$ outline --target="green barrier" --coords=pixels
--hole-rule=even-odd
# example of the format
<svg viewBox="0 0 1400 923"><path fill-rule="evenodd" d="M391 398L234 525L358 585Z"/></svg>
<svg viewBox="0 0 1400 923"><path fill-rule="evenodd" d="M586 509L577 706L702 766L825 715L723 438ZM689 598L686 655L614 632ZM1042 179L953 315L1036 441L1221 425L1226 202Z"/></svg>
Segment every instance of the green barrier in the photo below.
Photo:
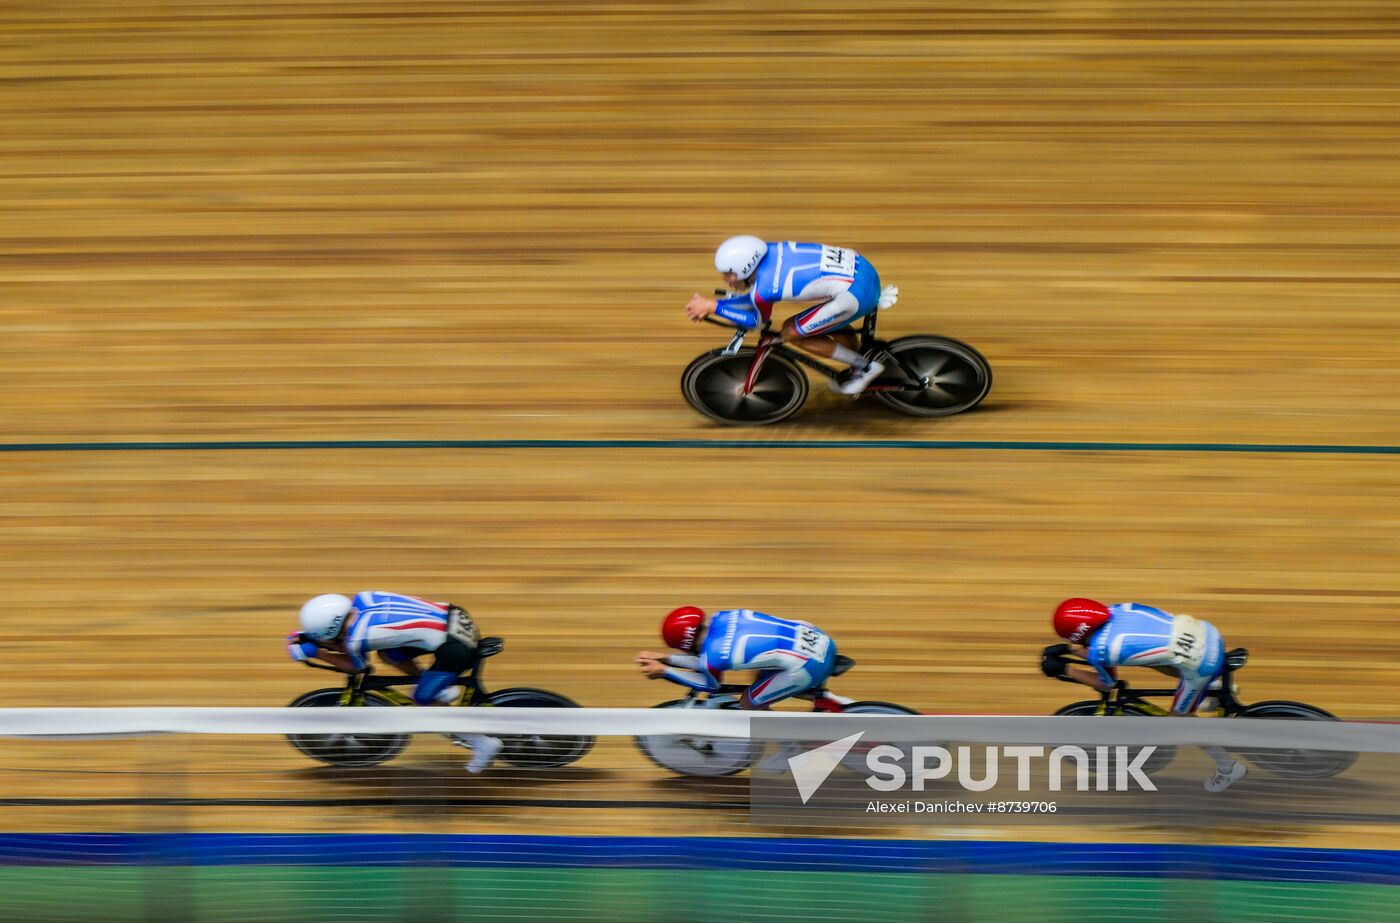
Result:
<svg viewBox="0 0 1400 923"><path fill-rule="evenodd" d="M1072 919L1079 923L1164 918L1270 923L1287 920L1372 921L1397 918L1397 889L1384 885L1332 884L1050 876L569 868L502 869L275 866L148 867L119 866L45 867L0 867L5 919L49 923L167 921L238 923L251 920L338 923L405 921L432 923L557 919L622 923L664 920L754 920L813 919L882 921Z"/></svg>

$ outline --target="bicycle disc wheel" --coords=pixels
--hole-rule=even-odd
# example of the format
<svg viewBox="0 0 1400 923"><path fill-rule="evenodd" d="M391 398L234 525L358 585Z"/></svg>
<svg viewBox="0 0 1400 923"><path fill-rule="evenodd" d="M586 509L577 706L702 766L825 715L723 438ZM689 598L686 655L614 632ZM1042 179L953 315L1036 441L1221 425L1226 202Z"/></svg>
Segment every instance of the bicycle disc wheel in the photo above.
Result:
<svg viewBox="0 0 1400 923"><path fill-rule="evenodd" d="M924 417L946 416L964 412L978 405L989 393L992 383L992 371L987 361L975 348L950 338L920 335L897 339L889 344L888 351L899 358L917 377L928 381L928 387L921 391L876 391L874 395L887 405L903 414Z"/></svg>
<svg viewBox="0 0 1400 923"><path fill-rule="evenodd" d="M399 734L378 735L372 734L287 734L287 738L292 745L307 756L332 766L345 767L367 767L384 763L398 755L408 745L409 735ZM306 693L289 703L289 707L340 707L344 690L340 688L325 688ZM374 692L364 692L364 705L370 707L395 707L394 703Z"/></svg>
<svg viewBox="0 0 1400 923"><path fill-rule="evenodd" d="M684 371L681 381L682 393L689 404L704 416L727 425L765 425L778 422L795 414L806 400L809 388L807 377L795 363L780 354L769 353L749 394L745 395L743 389L755 352L754 348L744 348L731 356L717 350L696 358Z"/></svg>
<svg viewBox="0 0 1400 923"><path fill-rule="evenodd" d="M1277 776L1293 779L1323 779L1337 775L1354 765L1358 755L1354 752L1301 749L1243 749L1227 748L1232 753ZM1340 720L1324 710L1303 703L1288 701L1268 701L1246 707L1239 717L1248 718L1335 721Z"/></svg>
<svg viewBox="0 0 1400 923"><path fill-rule="evenodd" d="M500 758L517 767L539 769L563 767L580 759L592 749L596 739L592 736L523 734L519 735L500 736L503 746ZM506 708L579 708L577 704L566 697L545 690L526 688L512 688L491 693L488 700L492 706Z"/></svg>
<svg viewBox="0 0 1400 923"><path fill-rule="evenodd" d="M750 765L755 755L753 743L747 738L710 738L676 735L638 735L634 740L640 751L658 766L681 775L714 777L732 775L741 771ZM686 706L685 700L674 700L659 704L655 708L678 709Z"/></svg>
<svg viewBox="0 0 1400 923"><path fill-rule="evenodd" d="M1176 747L1169 745L1155 745L1155 749L1142 765L1141 770L1149 777L1162 770L1173 760L1176 753ZM1063 707L1055 712L1056 716L1097 716L1102 703L1097 700L1086 700ZM1094 767L1098 770L1108 772L1111 778L1116 776L1116 748L1109 749L1109 758L1106 766ZM1146 717L1154 717L1149 713L1131 704L1120 705L1123 715ZM1130 764L1134 761L1143 748L1129 746L1126 751L1127 757ZM1092 759L1093 753L1091 748L1085 747Z"/></svg>

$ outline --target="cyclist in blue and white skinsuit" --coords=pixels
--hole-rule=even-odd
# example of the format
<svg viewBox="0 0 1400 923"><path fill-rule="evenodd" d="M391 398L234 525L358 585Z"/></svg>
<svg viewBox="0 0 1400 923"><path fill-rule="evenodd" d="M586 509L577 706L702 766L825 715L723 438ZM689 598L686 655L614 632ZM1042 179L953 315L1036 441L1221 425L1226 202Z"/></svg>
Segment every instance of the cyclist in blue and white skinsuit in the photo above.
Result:
<svg viewBox="0 0 1400 923"><path fill-rule="evenodd" d="M420 677L413 691L414 702L424 706L456 704L463 691L456 683L461 674L477 664L478 631L470 615L459 607L414 596L378 591L363 591L350 598L335 593L313 597L300 610L301 631L288 637L288 653L295 661L322 660L351 675L369 670L369 652L377 652L382 660L405 674ZM473 749L473 758L466 768L475 773L486 769L502 745L498 738L475 734L454 734L454 742ZM430 654L435 658L428 670L420 670L413 658Z"/></svg>
<svg viewBox="0 0 1400 923"><path fill-rule="evenodd" d="M781 329L781 339L817 356L841 362L852 367L848 380L832 388L852 397L859 394L885 369L882 363L859 354L855 335L845 327L879 309L896 303L898 291L892 286L882 290L878 273L871 263L853 249L798 242L767 243L759 238L745 235L728 239L717 249L715 263L728 288L744 294L717 300L695 293L685 308L692 321L699 322L712 313L749 330L761 326L770 319L773 304L781 301L807 303L804 309L786 320Z"/></svg>
<svg viewBox="0 0 1400 923"><path fill-rule="evenodd" d="M728 670L758 670L759 676L742 697L741 706L750 709L765 709L777 701L823 685L830 678L837 654L835 642L823 631L810 623L784 619L747 609L718 611L705 627L705 612L695 607L683 607L670 613L663 622L662 635L667 645L685 652L681 656L642 651L635 658L648 678L662 678L695 690L713 692L720 688L722 674Z"/></svg>
<svg viewBox="0 0 1400 923"><path fill-rule="evenodd" d="M1121 603L1109 606L1083 597L1063 601L1052 616L1056 633L1071 643L1045 649L1041 669L1049 676L1067 678L1105 692L1116 684L1118 667L1145 666L1178 678L1178 685L1171 709L1174 716L1193 716L1212 685L1222 677L1227 652L1220 631L1211 623L1183 614L1174 615L1156 607L1135 603ZM1246 774L1246 768L1220 747L1204 747L1217 765L1217 774L1205 784L1210 791L1222 791ZM1083 656L1093 669L1066 663L1062 658L1069 653Z"/></svg>

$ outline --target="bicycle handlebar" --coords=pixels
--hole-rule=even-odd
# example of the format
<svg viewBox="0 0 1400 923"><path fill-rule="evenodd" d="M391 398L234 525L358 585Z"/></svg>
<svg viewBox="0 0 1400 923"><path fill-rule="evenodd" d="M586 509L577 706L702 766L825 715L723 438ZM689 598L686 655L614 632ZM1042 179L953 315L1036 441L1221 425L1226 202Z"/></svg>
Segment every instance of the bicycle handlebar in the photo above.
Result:
<svg viewBox="0 0 1400 923"><path fill-rule="evenodd" d="M744 333L755 332L766 332L771 329L771 323L765 323L762 328L750 328L744 327L725 321L716 319L711 315L707 315L703 320L703 322L734 331L743 331Z"/></svg>
<svg viewBox="0 0 1400 923"><path fill-rule="evenodd" d="M706 690L702 692L711 696L742 695L750 690L751 686L746 684L722 684L717 690ZM819 690L811 689L793 695L795 699L811 700ZM702 690L692 690L691 695L700 695Z"/></svg>
<svg viewBox="0 0 1400 923"><path fill-rule="evenodd" d="M330 665L316 663L309 660L303 662L305 666L315 669L337 672L349 680L357 676L362 676L361 685L371 688L400 685L415 685L421 677L414 675L377 675L371 666L359 674L347 674Z"/></svg>
<svg viewBox="0 0 1400 923"><path fill-rule="evenodd" d="M331 671L333 672L344 673L337 668L328 664L317 663L311 660L302 661L304 665L310 668Z"/></svg>

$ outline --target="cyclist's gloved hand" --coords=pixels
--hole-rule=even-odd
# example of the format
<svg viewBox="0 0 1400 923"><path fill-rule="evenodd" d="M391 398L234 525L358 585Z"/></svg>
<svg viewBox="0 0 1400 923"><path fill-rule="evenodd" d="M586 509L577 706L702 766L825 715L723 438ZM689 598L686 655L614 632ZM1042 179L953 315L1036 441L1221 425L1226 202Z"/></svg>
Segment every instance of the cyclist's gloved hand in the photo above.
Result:
<svg viewBox="0 0 1400 923"><path fill-rule="evenodd" d="M1072 648L1071 644L1060 643L1059 644L1051 645L1043 649L1043 654L1058 656L1064 656L1069 654Z"/></svg>
<svg viewBox="0 0 1400 923"><path fill-rule="evenodd" d="M315 656L318 650L318 646L314 642L304 641L300 633L293 633L287 636L288 643L287 647L289 655L294 661L303 662Z"/></svg>
<svg viewBox="0 0 1400 923"><path fill-rule="evenodd" d="M1060 678L1064 676L1068 668L1069 664L1065 657L1063 652L1056 651L1056 648L1065 647L1067 653L1067 646L1057 645L1045 649L1042 656L1041 669L1045 676L1052 678Z"/></svg>

